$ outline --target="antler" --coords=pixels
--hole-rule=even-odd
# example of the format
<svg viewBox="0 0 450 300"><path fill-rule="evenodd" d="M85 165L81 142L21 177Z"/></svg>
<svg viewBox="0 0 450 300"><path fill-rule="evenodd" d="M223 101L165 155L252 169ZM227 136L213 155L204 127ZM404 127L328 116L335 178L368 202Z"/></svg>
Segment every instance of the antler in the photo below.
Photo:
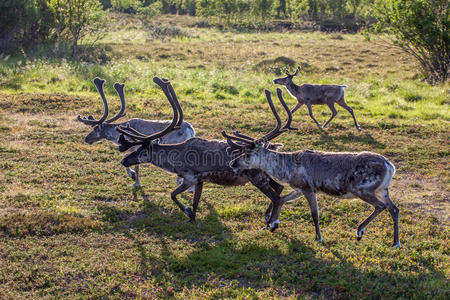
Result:
<svg viewBox="0 0 450 300"><path fill-rule="evenodd" d="M136 130L132 128L128 124L125 126L120 126L116 129L124 135L128 136L141 142L137 142L131 143L125 140L125 138L119 139L119 142L123 142L125 147L130 146L130 147L141 143L147 141L155 140L165 135L174 129L178 121L178 106L181 111L181 105L177 104L177 100L174 100L171 93L167 87L171 85L168 80L163 80L158 77L154 77L153 81L160 86L167 98L172 108L173 112L173 118L171 122L167 127L160 131L150 135L145 135Z"/></svg>
<svg viewBox="0 0 450 300"><path fill-rule="evenodd" d="M297 128L291 127L292 118L292 114L289 108L285 102L282 96L282 90L277 87L277 95L279 100L286 112L288 116L287 120L283 127L281 127L281 121L279 116L273 104L271 97L271 92L265 89L266 98L268 102L272 112L276 118L277 124L273 130L267 134L257 140L249 136L241 134L237 131L232 132L235 135L229 135L224 131L222 131L222 135L227 139L227 142L230 146L229 153L233 152L237 149L241 149L247 145L256 145L273 139L283 133L289 130L297 130ZM232 141L238 141L236 143Z"/></svg>
<svg viewBox="0 0 450 300"><path fill-rule="evenodd" d="M179 118L175 126L175 128L180 128L181 125L183 121L184 115L180 104L176 94L171 84L167 79L162 79L167 82L167 87L177 108L179 114Z"/></svg>
<svg viewBox="0 0 450 300"><path fill-rule="evenodd" d="M282 96L282 90L279 88L277 88L277 95L279 99L279 100L286 112L288 116L288 118L285 124L282 128L283 131L285 129L290 130L298 130L298 128L291 127L292 117L292 113L289 108L285 102L284 98Z"/></svg>
<svg viewBox="0 0 450 300"><path fill-rule="evenodd" d="M277 124L273 130L267 134L255 141L253 143L258 144L262 142L268 141L276 137L280 131L282 123L280 118L274 106L273 102L271 98L271 92L267 90L265 90L266 98L272 112L276 119L277 123ZM288 130L284 129L283 128L282 132Z"/></svg>
<svg viewBox="0 0 450 300"><path fill-rule="evenodd" d="M238 131L234 131L233 133L235 136L247 139L250 141L254 141L255 139L249 136L242 134Z"/></svg>
<svg viewBox="0 0 450 300"><path fill-rule="evenodd" d="M290 74L287 68L285 71L286 75L293 77L298 75L299 69L300 71L300 66L298 66L294 74Z"/></svg>
<svg viewBox="0 0 450 300"><path fill-rule="evenodd" d="M108 107L107 101L103 90L103 86L105 82L106 81L97 77L93 80L93 82L102 99L104 106L104 112L102 117L98 120L94 119L95 118L91 115L86 118L87 117L82 117L79 115L77 116L77 120L87 125L94 126L103 123L107 117L109 112Z"/></svg>
<svg viewBox="0 0 450 300"><path fill-rule="evenodd" d="M114 85L114 89L115 89L120 99L121 103L121 107L119 112L113 117L105 121L105 123L111 123L124 116L125 116L125 110L126 106L124 92L124 84L115 83Z"/></svg>

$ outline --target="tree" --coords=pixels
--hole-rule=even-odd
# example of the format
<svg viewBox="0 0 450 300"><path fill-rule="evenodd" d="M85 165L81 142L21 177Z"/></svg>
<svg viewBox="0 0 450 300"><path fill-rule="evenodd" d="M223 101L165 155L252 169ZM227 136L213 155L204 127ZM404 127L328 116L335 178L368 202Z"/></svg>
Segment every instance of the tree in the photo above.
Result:
<svg viewBox="0 0 450 300"><path fill-rule="evenodd" d="M448 76L450 57L450 42L449 25L450 21L448 0L393 0L389 1L385 1L375 9L377 23L374 29L378 32L383 32L388 34L392 37L393 43L409 54L417 60L427 78L430 83L443 82L447 80Z"/></svg>
<svg viewBox="0 0 450 300"><path fill-rule="evenodd" d="M101 4L98 0L61 0L66 2L67 8L66 12L67 16L66 15L67 21L66 19L67 28L70 33L72 37L73 42L72 55L75 60L79 59L78 58L78 44L81 39L90 32L94 32L93 27L97 26L97 28L102 25L104 14Z"/></svg>

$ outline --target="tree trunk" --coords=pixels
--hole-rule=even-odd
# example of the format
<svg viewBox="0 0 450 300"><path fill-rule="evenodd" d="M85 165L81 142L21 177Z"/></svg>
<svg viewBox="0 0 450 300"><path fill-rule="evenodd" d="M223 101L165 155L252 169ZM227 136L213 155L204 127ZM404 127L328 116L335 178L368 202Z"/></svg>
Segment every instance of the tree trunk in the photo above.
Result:
<svg viewBox="0 0 450 300"><path fill-rule="evenodd" d="M78 59L78 37L74 37L73 49L72 54L73 57L76 62Z"/></svg>

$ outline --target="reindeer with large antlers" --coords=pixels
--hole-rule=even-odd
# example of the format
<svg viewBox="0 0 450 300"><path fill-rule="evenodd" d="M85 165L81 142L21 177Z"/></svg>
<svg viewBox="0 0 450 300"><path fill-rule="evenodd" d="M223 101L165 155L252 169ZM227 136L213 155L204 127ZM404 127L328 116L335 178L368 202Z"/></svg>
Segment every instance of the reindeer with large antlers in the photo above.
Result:
<svg viewBox="0 0 450 300"><path fill-rule="evenodd" d="M126 105L124 93L124 84L115 83L114 87L121 101L121 107L119 112L114 117L107 119L108 114L109 112L107 100L103 90L104 80L98 78L94 78L93 82L102 99L104 107L104 112L102 117L98 120L91 116L85 117L78 115L77 120L85 124L93 127L93 129L85 138L85 143L92 144L101 140L105 139L110 141L117 145L120 134L116 129L119 126L127 124L133 129L138 130L144 134L150 134L161 131L170 121L147 120L136 118L134 118L126 122L115 124L112 123L125 115L125 111ZM176 143L184 141L195 136L195 131L191 124L182 121L173 131L160 139L160 143ZM139 166L137 164L134 171L127 167L127 173L135 182L134 186L140 186ZM180 177L177 182L180 184L182 180Z"/></svg>
<svg viewBox="0 0 450 300"><path fill-rule="evenodd" d="M178 144L160 144L159 140L171 132L182 120L182 112L175 92L169 81L155 77L154 82L158 84L165 94L173 110L173 120L167 127L160 131L150 135L146 135L128 126L120 126L117 130L123 134L119 139L120 150L125 151L131 147L140 147L135 151L128 155L122 160L122 164L126 167L143 163L151 163L171 173L183 178L183 183L171 193L171 198L181 210L189 217L190 221L194 221L204 182L209 182L225 186L234 186L243 185L250 182L272 200L273 208L277 208L280 202L280 197L283 187L271 179L265 172L258 170L247 170L236 174L229 165L231 159L227 154L228 145L225 141L207 140L195 137ZM195 190L192 209L183 205L176 197L182 192L195 185ZM275 150L279 148L280 144L267 144L268 148ZM268 218L271 214L267 210L266 215L266 221L271 222ZM137 140L130 143L124 136ZM238 141L235 146L241 147ZM241 135L244 139L246 136Z"/></svg>
<svg viewBox="0 0 450 300"><path fill-rule="evenodd" d="M320 129L325 128L337 114L337 110L335 109L334 104L337 103L345 109L352 115L356 129L360 131L360 127L356 119L352 108L347 105L344 98L344 89L348 86L342 85L327 85L307 84L297 85L292 81L293 77L297 76L300 69L298 66L295 73L291 75L286 69L286 77L274 79L273 82L284 86L292 97L297 99L298 102L292 111L292 114L300 108L304 103L307 106L310 116ZM322 127L315 118L312 112L312 105L328 105L332 113L331 117Z"/></svg>
<svg viewBox="0 0 450 300"><path fill-rule="evenodd" d="M250 138L243 138L242 135L237 136L229 135L223 132L232 151L234 159L230 162L230 166L237 171L260 170L265 172L278 182L288 184L295 190L282 197L281 204L273 208L271 217L275 224L279 224L279 215L281 207L284 203L299 198L303 193L309 204L316 231L316 241L322 241L319 225L319 214L316 193L321 192L340 197L357 197L374 206L375 210L357 228L357 240L361 239L368 224L380 213L387 208L391 214L394 224L394 247L400 247L398 227L399 210L390 199L388 189L396 168L388 159L378 154L369 152L351 153L337 153L316 151L278 152L265 147L267 142L286 131L281 128L280 118L270 104L277 121L277 127L267 135L257 140ZM278 97L282 99L282 91L278 87L277 92ZM266 90L269 100L270 92ZM239 146L233 141L239 141Z"/></svg>

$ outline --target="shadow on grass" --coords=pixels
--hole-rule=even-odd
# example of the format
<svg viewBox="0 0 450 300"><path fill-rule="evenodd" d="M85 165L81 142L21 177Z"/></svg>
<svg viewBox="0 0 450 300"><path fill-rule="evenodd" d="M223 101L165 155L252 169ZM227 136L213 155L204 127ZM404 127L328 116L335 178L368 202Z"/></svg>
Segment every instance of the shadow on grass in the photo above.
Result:
<svg viewBox="0 0 450 300"><path fill-rule="evenodd" d="M137 253L140 257L139 274L146 278L151 278L163 286L172 288L179 292L194 293L209 291L213 297L230 297L255 296L259 292L272 294L276 297L293 296L311 298L341 299L356 298L389 299L402 298L446 298L446 275L425 262L419 262L413 266L406 266L400 262L380 262L380 266L370 265L364 268L358 268L351 261L355 256L364 255L371 261L385 255L396 258L395 251L403 251L387 248L382 250L383 254L369 251L361 254L348 252L348 259L342 254L352 250L341 250L328 249L334 256L326 259L302 241L281 231L271 234L266 231L251 231L247 234L238 233L222 222L218 213L212 206L203 201L203 209L208 214L194 224L188 224L182 214L164 211L159 205L152 202L142 189L135 191L135 197L143 200L142 211L133 214L114 208L119 214L126 214L127 218L113 224L111 230L120 232L134 241ZM135 233L146 234L161 248L156 250L141 240ZM417 267L428 271L418 272ZM318 246L328 248L327 244Z"/></svg>
<svg viewBox="0 0 450 300"><path fill-rule="evenodd" d="M324 145L328 147L332 147L333 149L345 151L349 151L348 146L352 144L352 143L356 143L364 145L368 145L377 149L385 149L386 145L383 143L378 141L372 137L370 133L363 133L359 135L355 135L352 133L347 134L343 134L334 136L327 134L322 134L319 140L313 143L314 146L322 146ZM337 142L343 143L339 145Z"/></svg>

